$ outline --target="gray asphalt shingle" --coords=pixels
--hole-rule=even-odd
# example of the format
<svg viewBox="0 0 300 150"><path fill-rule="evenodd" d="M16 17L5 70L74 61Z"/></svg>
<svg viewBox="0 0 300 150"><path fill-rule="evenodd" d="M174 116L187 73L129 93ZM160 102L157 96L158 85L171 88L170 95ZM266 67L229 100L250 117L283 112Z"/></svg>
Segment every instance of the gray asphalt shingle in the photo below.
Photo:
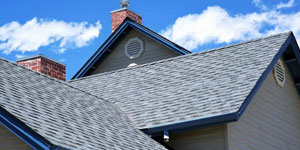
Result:
<svg viewBox="0 0 300 150"><path fill-rule="evenodd" d="M124 113L114 104L75 88L66 83L27 69L0 58L0 105L9 112L15 116L39 134L47 139L54 144L75 150L94 150L107 149L111 150L144 149L165 149L162 146L137 129Z"/></svg>
<svg viewBox="0 0 300 150"><path fill-rule="evenodd" d="M177 57L156 62L105 73L94 75L71 81L70 84L83 90L103 98L111 101L119 106L129 117L139 129L144 129L198 119L212 117L234 112L237 112L241 105L249 94L259 78L271 62L275 55L291 33L289 32L268 37L207 51Z"/></svg>

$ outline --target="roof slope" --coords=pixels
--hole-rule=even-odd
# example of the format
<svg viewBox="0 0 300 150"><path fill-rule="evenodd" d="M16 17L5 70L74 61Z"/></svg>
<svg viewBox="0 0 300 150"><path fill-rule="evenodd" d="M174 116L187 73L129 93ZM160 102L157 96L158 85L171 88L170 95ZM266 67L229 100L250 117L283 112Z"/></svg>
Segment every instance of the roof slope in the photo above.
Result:
<svg viewBox="0 0 300 150"><path fill-rule="evenodd" d="M228 114L237 112L262 74L269 65L283 44L291 34L291 32L268 37L221 48L211 50L177 57L156 62L106 73L91 76L71 81L70 84L91 93L113 101L124 111L128 114L131 120L141 129L151 128L206 118Z"/></svg>
<svg viewBox="0 0 300 150"><path fill-rule="evenodd" d="M63 82L41 74L27 69L2 59L0 59L0 105L9 112L25 123L29 127L48 140L53 144L72 149L80 150L119 149L165 149L160 145L146 135L135 128L132 122L112 103L77 89Z"/></svg>

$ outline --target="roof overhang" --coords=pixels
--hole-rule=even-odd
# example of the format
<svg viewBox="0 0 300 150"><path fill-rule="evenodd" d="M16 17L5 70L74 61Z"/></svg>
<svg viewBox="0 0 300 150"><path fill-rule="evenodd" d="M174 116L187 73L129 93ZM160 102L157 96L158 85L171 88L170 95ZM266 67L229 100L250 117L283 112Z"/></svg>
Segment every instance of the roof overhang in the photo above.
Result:
<svg viewBox="0 0 300 150"><path fill-rule="evenodd" d="M191 52L176 44L163 37L147 28L146 27L139 24L129 18L126 18L123 22L109 37L100 47L88 60L79 70L72 78L72 80L75 79L85 76L90 69L93 68L96 63L109 49L116 40L119 39L122 34L126 34L125 30L130 27L136 30L150 38L159 43L179 54L183 55L191 53Z"/></svg>
<svg viewBox="0 0 300 150"><path fill-rule="evenodd" d="M269 74L272 70L276 62L283 56L286 63L289 71L291 75L299 95L300 95L300 53L298 45L294 36L292 32L281 47L278 52L270 63L267 68L260 77L256 84L247 97L237 112L229 113L216 116L211 116L206 118L202 118L194 120L165 125L147 128L142 130L145 133L152 136L159 136L163 135L167 131L173 133L196 129L212 126L219 125L226 123L237 121L242 115L265 80Z"/></svg>

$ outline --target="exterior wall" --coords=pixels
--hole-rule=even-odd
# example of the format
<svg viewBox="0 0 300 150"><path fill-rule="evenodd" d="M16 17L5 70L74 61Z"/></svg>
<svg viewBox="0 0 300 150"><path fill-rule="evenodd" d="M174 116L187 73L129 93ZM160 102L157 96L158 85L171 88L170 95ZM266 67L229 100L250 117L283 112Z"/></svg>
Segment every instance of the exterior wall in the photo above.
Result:
<svg viewBox="0 0 300 150"><path fill-rule="evenodd" d="M300 150L300 100L298 94L290 77L286 68L286 81L283 89L276 84L272 71L269 75L243 114L238 122L230 123L227 126L228 142L229 150L257 150L261 149L268 150Z"/></svg>
<svg viewBox="0 0 300 150"><path fill-rule="evenodd" d="M34 57L22 60L17 61L17 64L38 72L45 74L58 79L61 80L65 81L65 70L66 70L65 66L52 60L46 58L42 56L36 56L38 57Z"/></svg>
<svg viewBox="0 0 300 150"><path fill-rule="evenodd" d="M143 35L137 31L133 30L129 32L129 33L122 41L103 62L98 65L96 69L92 74L96 74L104 72L111 71L128 67L129 64L133 63L138 64L142 64L160 60L172 57L178 56L180 55L176 53L165 47L153 40ZM125 45L128 40L134 37L139 37L142 41L143 39L144 43L145 49L143 53L139 58L132 60L129 59L125 54Z"/></svg>
<svg viewBox="0 0 300 150"><path fill-rule="evenodd" d="M213 127L201 129L193 131L183 132L184 133L171 134L170 137L170 141L166 144L175 150L225 150L226 146L226 142L225 137L226 137L225 132L225 127L223 126L219 126L217 127Z"/></svg>
<svg viewBox="0 0 300 150"><path fill-rule="evenodd" d="M3 150L31 150L34 148L32 148L11 132L6 128L4 126L0 125L0 149Z"/></svg>
<svg viewBox="0 0 300 150"><path fill-rule="evenodd" d="M111 18L112 28L112 32L114 32L124 20L127 16L128 17L133 20L140 24L142 24L142 17L137 14L133 12L128 9L122 9L120 10L119 10L111 12Z"/></svg>

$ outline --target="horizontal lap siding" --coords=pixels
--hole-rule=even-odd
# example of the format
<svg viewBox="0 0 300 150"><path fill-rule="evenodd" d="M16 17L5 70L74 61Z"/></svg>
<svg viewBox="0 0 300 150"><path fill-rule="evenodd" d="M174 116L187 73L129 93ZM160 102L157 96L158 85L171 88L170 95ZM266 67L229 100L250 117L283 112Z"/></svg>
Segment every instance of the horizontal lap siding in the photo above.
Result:
<svg viewBox="0 0 300 150"><path fill-rule="evenodd" d="M0 125L0 150L29 150L33 149L29 146L18 137L11 132L6 128L4 126Z"/></svg>
<svg viewBox="0 0 300 150"><path fill-rule="evenodd" d="M217 126L219 127L215 127L200 129L198 130L181 133L173 134L170 135L170 142L166 144L168 145L175 150L225 150L225 136L224 127L222 126Z"/></svg>
<svg viewBox="0 0 300 150"><path fill-rule="evenodd" d="M137 31L133 30L124 38L124 39L112 52L96 69L93 73L94 74L121 69L126 68L129 64L134 63L139 64L143 64L168 58L178 56L180 55L171 50L165 47L153 40L143 35ZM125 54L125 45L128 40L134 37L139 37L144 42L145 50L141 56L142 57L136 58L138 59L130 60Z"/></svg>
<svg viewBox="0 0 300 150"><path fill-rule="evenodd" d="M238 122L230 123L227 125L227 129L229 150L256 150L260 149L267 150L293 150L300 149L300 100L292 80L287 71L286 72L286 81L283 89L277 86L272 73L270 73Z"/></svg>

